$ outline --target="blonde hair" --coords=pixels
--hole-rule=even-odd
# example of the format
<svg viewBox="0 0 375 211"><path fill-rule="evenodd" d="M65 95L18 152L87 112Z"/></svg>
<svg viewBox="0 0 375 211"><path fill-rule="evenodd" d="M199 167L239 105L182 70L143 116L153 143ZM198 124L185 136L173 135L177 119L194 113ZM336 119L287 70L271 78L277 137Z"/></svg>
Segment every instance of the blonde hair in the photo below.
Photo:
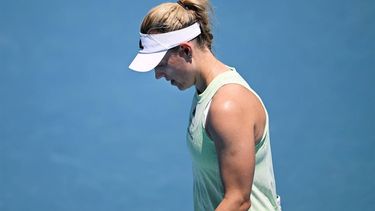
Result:
<svg viewBox="0 0 375 211"><path fill-rule="evenodd" d="M169 32L181 29L191 25L196 22L200 23L201 33L196 39L200 47L204 47L206 46L211 50L213 36L211 32L210 14L212 11L209 0L180 0L176 3L163 3L151 9L145 17L142 22L140 32L145 34L156 33L162 33Z"/></svg>

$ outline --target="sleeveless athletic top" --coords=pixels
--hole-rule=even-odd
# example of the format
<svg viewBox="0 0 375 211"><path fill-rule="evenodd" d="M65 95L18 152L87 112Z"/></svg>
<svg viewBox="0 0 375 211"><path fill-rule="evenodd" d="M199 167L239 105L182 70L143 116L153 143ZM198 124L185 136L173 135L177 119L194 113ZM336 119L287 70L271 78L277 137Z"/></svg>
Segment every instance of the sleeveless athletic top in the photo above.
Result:
<svg viewBox="0 0 375 211"><path fill-rule="evenodd" d="M224 190L220 175L218 161L214 142L209 137L204 128L208 111L212 98L220 87L227 84L238 84L244 86L258 97L266 112L266 123L263 136L255 148L256 152L255 170L250 198L251 200L251 207L248 211L277 211L281 210L276 192L271 153L268 122L268 115L263 103L259 97L250 87L244 79L238 74L234 68L230 68L231 71L227 71L217 76L207 87L203 93L194 96L190 114L187 136L187 144L192 158L193 176L193 185L194 211L213 211L223 199Z"/></svg>

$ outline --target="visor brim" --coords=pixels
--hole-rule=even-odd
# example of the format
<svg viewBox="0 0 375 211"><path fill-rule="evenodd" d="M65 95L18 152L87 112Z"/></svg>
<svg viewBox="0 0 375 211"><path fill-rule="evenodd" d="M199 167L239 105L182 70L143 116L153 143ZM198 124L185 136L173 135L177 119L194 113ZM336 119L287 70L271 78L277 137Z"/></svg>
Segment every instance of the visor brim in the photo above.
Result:
<svg viewBox="0 0 375 211"><path fill-rule="evenodd" d="M138 53L129 66L129 68L137 72L147 72L152 70L158 65L165 55L167 51L168 50L154 53Z"/></svg>

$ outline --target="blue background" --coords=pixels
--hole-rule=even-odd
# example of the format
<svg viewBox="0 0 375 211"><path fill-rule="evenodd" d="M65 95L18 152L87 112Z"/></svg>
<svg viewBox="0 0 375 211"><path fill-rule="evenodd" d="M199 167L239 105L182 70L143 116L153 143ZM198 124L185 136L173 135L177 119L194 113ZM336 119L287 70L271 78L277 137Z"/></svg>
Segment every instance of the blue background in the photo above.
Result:
<svg viewBox="0 0 375 211"><path fill-rule="evenodd" d="M124 1L116 0L98 1L78 0L50 1L0 0L0 211L36 211L129 210L135 211L156 210L193 210L191 165L184 138L193 89L181 92L164 81L156 81L152 72L141 74L129 71L127 67L137 51L139 24L148 10L163 1ZM214 50L219 59L236 68L262 97L269 111L274 164L278 191L282 198L284 211L360 210L365 211L374 210L375 190L375 111L374 81L375 59L375 0L259 1L212 1L215 10L214 23Z"/></svg>

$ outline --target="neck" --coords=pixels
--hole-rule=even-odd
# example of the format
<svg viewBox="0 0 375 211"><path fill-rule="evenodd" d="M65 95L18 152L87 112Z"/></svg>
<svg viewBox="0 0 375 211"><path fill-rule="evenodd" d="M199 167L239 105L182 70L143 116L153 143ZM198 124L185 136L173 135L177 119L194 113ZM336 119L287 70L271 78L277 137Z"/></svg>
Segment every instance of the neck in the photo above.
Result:
<svg viewBox="0 0 375 211"><path fill-rule="evenodd" d="M195 86L198 92L198 93L202 93L216 76L228 70L227 66L216 58L212 53L212 52L207 49L207 50L202 51L196 55L196 63L197 73L195 81Z"/></svg>

